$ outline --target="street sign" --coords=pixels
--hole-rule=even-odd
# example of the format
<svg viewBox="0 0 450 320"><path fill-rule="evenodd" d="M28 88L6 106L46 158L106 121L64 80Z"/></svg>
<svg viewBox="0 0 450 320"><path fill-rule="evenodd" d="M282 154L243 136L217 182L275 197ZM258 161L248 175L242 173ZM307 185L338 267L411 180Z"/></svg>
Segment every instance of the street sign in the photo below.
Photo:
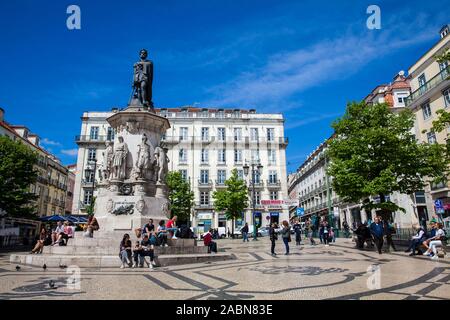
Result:
<svg viewBox="0 0 450 320"><path fill-rule="evenodd" d="M304 208L297 208L296 212L298 216L303 216L304 214Z"/></svg>
<svg viewBox="0 0 450 320"><path fill-rule="evenodd" d="M438 199L434 201L434 204L437 209L439 208L439 209L443 208L443 204L442 200Z"/></svg>

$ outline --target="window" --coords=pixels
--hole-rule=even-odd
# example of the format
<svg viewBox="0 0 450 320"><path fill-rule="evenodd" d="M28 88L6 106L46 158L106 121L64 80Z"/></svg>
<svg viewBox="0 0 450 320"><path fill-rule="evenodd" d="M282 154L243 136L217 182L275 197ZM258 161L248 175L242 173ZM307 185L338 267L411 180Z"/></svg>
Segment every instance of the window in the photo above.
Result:
<svg viewBox="0 0 450 320"><path fill-rule="evenodd" d="M209 192L200 192L200 205L209 205Z"/></svg>
<svg viewBox="0 0 450 320"><path fill-rule="evenodd" d="M278 200L278 191L271 191L270 194L270 200Z"/></svg>
<svg viewBox="0 0 450 320"><path fill-rule="evenodd" d="M94 174L95 172L93 170L87 169L85 171L85 179L86 183L93 183L94 179Z"/></svg>
<svg viewBox="0 0 450 320"><path fill-rule="evenodd" d="M242 150L236 149L234 151L234 162L237 163L241 163L242 161Z"/></svg>
<svg viewBox="0 0 450 320"><path fill-rule="evenodd" d="M251 141L257 141L259 140L258 129L259 128L251 128L250 131Z"/></svg>
<svg viewBox="0 0 450 320"><path fill-rule="evenodd" d="M260 205L261 203L261 195L260 191L256 191L258 192L255 192L255 196L254 201L255 199L255 205Z"/></svg>
<svg viewBox="0 0 450 320"><path fill-rule="evenodd" d="M269 171L269 183L273 184L276 183L277 183L277 172L272 170L273 171Z"/></svg>
<svg viewBox="0 0 450 320"><path fill-rule="evenodd" d="M108 127L107 132L107 140L109 141L113 141L115 136L114 129L112 127Z"/></svg>
<svg viewBox="0 0 450 320"><path fill-rule="evenodd" d="M252 175L252 179L255 184L260 184L261 180L260 179L261 174L258 170L254 170Z"/></svg>
<svg viewBox="0 0 450 320"><path fill-rule="evenodd" d="M269 149L268 152L268 160L270 165L275 165L276 163L276 155L275 150Z"/></svg>
<svg viewBox="0 0 450 320"><path fill-rule="evenodd" d="M254 161L259 161L260 159L259 154L259 150L251 150L251 160Z"/></svg>
<svg viewBox="0 0 450 320"><path fill-rule="evenodd" d="M218 163L224 164L225 162L226 164L226 150L224 149L219 149L218 152Z"/></svg>
<svg viewBox="0 0 450 320"><path fill-rule="evenodd" d="M424 120L425 120L431 117L431 109L429 103L427 103L421 106L423 114L423 116Z"/></svg>
<svg viewBox="0 0 450 320"><path fill-rule="evenodd" d="M208 149L202 149L201 152L201 163L206 164L209 162L209 154Z"/></svg>
<svg viewBox="0 0 450 320"><path fill-rule="evenodd" d="M426 81L425 74L423 74L418 77L419 89L421 93L424 93L426 90Z"/></svg>
<svg viewBox="0 0 450 320"><path fill-rule="evenodd" d="M186 181L188 180L187 171L188 170L182 169L184 170L179 170L180 173L183 180Z"/></svg>
<svg viewBox="0 0 450 320"><path fill-rule="evenodd" d="M439 63L439 65L441 73L441 78L445 80L448 76L448 62L446 61L442 63Z"/></svg>
<svg viewBox="0 0 450 320"><path fill-rule="evenodd" d="M201 140L204 141L209 141L209 128L207 127L202 127L201 132Z"/></svg>
<svg viewBox="0 0 450 320"><path fill-rule="evenodd" d="M446 108L450 106L450 88L444 91L443 92L443 96L445 104L445 106Z"/></svg>
<svg viewBox="0 0 450 320"><path fill-rule="evenodd" d="M416 204L424 204L426 203L425 192L423 191L419 191L415 193Z"/></svg>
<svg viewBox="0 0 450 320"><path fill-rule="evenodd" d="M91 127L90 132L90 139L93 140L98 140L99 128L100 127L94 126L96 127Z"/></svg>
<svg viewBox="0 0 450 320"><path fill-rule="evenodd" d="M267 128L267 141L274 141L274 128Z"/></svg>
<svg viewBox="0 0 450 320"><path fill-rule="evenodd" d="M224 118L224 114L225 116L224 111L225 110L218 110L217 115L218 118Z"/></svg>
<svg viewBox="0 0 450 320"><path fill-rule="evenodd" d="M240 169L238 170L237 171L237 175L239 179L244 180L244 171Z"/></svg>
<svg viewBox="0 0 450 320"><path fill-rule="evenodd" d="M224 184L226 180L226 170L218 170L217 173L217 183L220 184Z"/></svg>
<svg viewBox="0 0 450 320"><path fill-rule="evenodd" d="M200 173L200 182L201 184L205 184L209 183L209 170L201 170Z"/></svg>
<svg viewBox="0 0 450 320"><path fill-rule="evenodd" d="M88 161L95 161L96 159L96 150L95 148L91 148L89 149L88 150Z"/></svg>
<svg viewBox="0 0 450 320"><path fill-rule="evenodd" d="M218 141L225 141L226 135L226 129L224 128L218 128L217 137L218 135Z"/></svg>
<svg viewBox="0 0 450 320"><path fill-rule="evenodd" d="M83 200L83 204L86 205L90 205L93 194L93 191L91 190L85 190Z"/></svg>
<svg viewBox="0 0 450 320"><path fill-rule="evenodd" d="M186 127L181 127L180 130L180 135L179 139L180 141L184 141L188 140L188 128Z"/></svg>
<svg viewBox="0 0 450 320"><path fill-rule="evenodd" d="M187 153L185 149L180 149L179 152L179 162L182 163L186 163L187 161Z"/></svg>
<svg viewBox="0 0 450 320"><path fill-rule="evenodd" d="M241 141L242 139L242 128L234 128L234 141Z"/></svg>
<svg viewBox="0 0 450 320"><path fill-rule="evenodd" d="M433 144L437 142L435 132L433 131L431 131L427 133L427 140L429 144Z"/></svg>

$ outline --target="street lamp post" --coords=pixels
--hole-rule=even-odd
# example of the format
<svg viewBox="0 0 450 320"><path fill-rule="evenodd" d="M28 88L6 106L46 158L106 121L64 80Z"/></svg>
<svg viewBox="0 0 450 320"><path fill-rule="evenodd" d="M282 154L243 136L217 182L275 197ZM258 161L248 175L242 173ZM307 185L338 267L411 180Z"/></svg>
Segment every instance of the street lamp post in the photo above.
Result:
<svg viewBox="0 0 450 320"><path fill-rule="evenodd" d="M258 162L256 162L252 161L250 166L246 163L243 167L245 176L248 176L250 167L251 166L251 175L250 179L252 187L252 212L253 234L253 239L254 241L258 240L257 237L257 231L255 215L256 210L255 183L256 172L258 171L259 172L263 167L258 160ZM257 169L254 168L256 167Z"/></svg>
<svg viewBox="0 0 450 320"><path fill-rule="evenodd" d="M92 185L92 195L90 201L91 211L93 208L92 209L94 198L95 182L96 169L97 165L97 161L98 160L94 159L90 161L89 160L89 164L94 166L93 172Z"/></svg>

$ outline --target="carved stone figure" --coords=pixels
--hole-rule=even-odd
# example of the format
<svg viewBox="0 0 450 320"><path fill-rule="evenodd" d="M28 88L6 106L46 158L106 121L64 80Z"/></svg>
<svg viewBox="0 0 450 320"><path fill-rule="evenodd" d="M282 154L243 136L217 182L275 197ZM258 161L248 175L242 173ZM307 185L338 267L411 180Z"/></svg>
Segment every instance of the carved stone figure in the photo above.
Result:
<svg viewBox="0 0 450 320"><path fill-rule="evenodd" d="M153 61L147 60L148 54L147 50L143 49L140 52L140 61L134 64L133 92L133 99L143 105L149 107L153 109L152 96L153 69Z"/></svg>
<svg viewBox="0 0 450 320"><path fill-rule="evenodd" d="M109 180L111 177L112 170L113 164L114 151L113 147L113 143L112 141L108 141L107 140L106 145L107 146L103 155L102 173L101 175L105 180Z"/></svg>
<svg viewBox="0 0 450 320"><path fill-rule="evenodd" d="M141 145L140 143L138 146L137 156L136 165L135 163L136 169L137 177L143 179L145 179L147 175L148 170L150 169L151 163L151 153L150 146L147 142L147 136L143 133Z"/></svg>
<svg viewBox="0 0 450 320"><path fill-rule="evenodd" d="M113 159L113 163L112 178L121 180L126 178L126 165L128 152L128 147L126 143L124 141L123 137L119 136L118 138L118 142L115 147Z"/></svg>
<svg viewBox="0 0 450 320"><path fill-rule="evenodd" d="M110 198L107 202L106 207L106 209L108 213L112 213L112 212L114 208L114 201L111 199Z"/></svg>
<svg viewBox="0 0 450 320"><path fill-rule="evenodd" d="M156 171L157 182L163 184L168 171L168 164L169 160L166 154L166 151L161 147L159 146L155 148L154 155L155 159L154 161L156 169L155 171Z"/></svg>
<svg viewBox="0 0 450 320"><path fill-rule="evenodd" d="M137 201L136 206L137 211L141 213L144 211L145 207L145 202L143 197L141 197L141 199Z"/></svg>

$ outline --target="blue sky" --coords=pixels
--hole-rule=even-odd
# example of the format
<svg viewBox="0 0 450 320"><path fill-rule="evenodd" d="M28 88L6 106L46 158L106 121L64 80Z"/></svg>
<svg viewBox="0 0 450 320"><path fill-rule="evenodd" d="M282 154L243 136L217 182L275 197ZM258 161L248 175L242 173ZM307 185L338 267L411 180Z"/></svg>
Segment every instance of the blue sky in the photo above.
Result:
<svg viewBox="0 0 450 320"><path fill-rule="evenodd" d="M438 29L450 20L450 0L431 1L269 1L264 0L216 1L82 1L18 0L0 3L0 106L6 110L6 120L13 124L24 124L43 139L44 146L68 164L76 162L74 136L79 134L82 112L90 110L106 111L115 106L125 106L130 95L131 69L140 48L147 48L155 65L154 100L156 107L174 107L192 104L202 107L256 108L260 112L282 112L286 119L286 135L291 139L287 154L289 171L294 171L311 151L332 133L330 122L344 113L347 101L362 100L377 84L389 82L398 71L406 69L439 39ZM81 7L81 30L70 31L66 27L66 9L71 3ZM366 29L366 9L372 3L381 7L381 30Z"/></svg>

